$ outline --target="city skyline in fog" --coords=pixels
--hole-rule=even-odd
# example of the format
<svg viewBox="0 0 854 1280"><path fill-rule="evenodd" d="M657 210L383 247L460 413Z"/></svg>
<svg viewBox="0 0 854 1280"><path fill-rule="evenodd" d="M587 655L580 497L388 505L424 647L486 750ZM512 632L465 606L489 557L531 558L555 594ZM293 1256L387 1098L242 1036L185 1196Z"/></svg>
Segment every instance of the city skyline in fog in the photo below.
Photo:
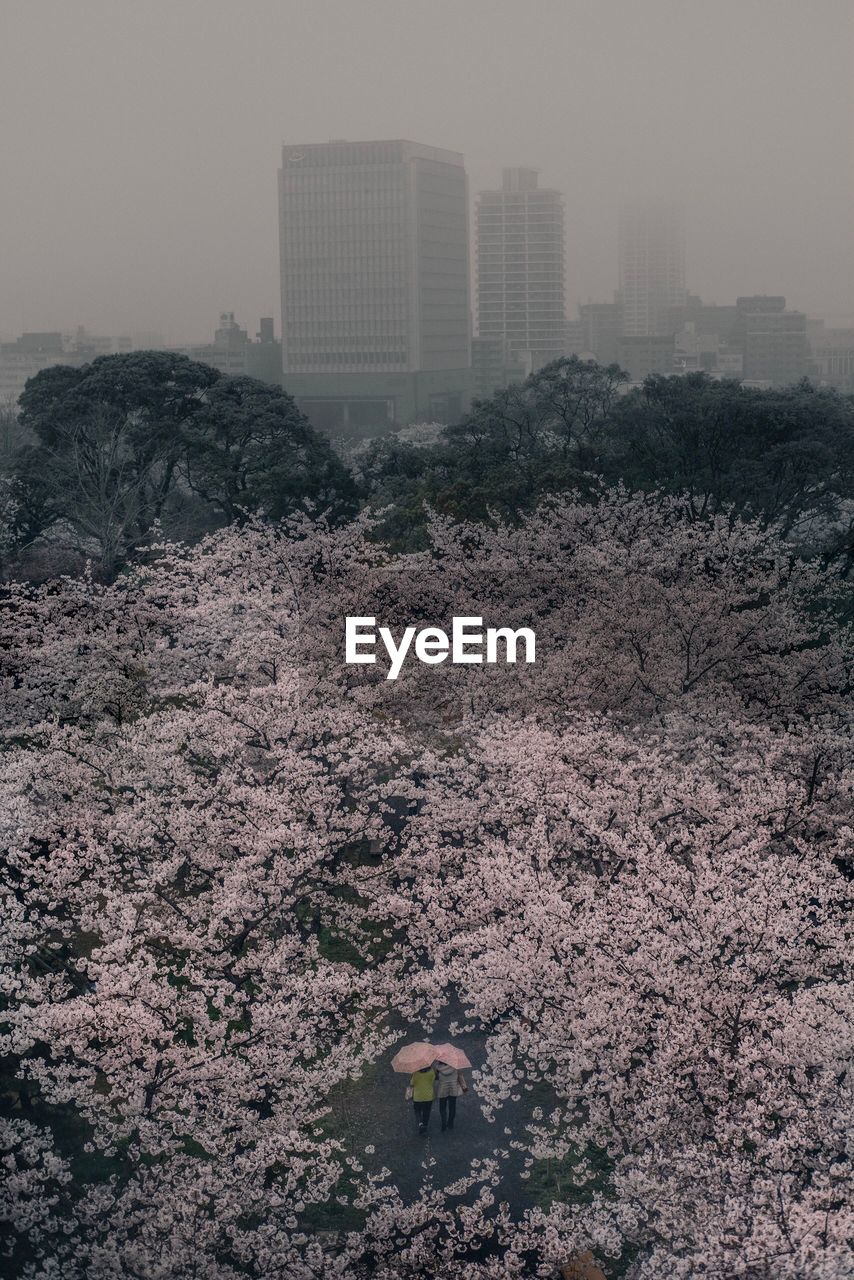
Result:
<svg viewBox="0 0 854 1280"><path fill-rule="evenodd" d="M712 6L650 0L638 5L588 0L542 0L525 10L500 0L369 0L354 6L335 0L249 0L241 9L213 0L133 5L123 0L83 0L74 6L36 0L3 12L0 76L4 120L16 122L0 139L4 195L0 234L0 335L84 326L102 334L154 330L173 342L206 336L226 308L253 331L260 315L280 316L276 175L282 143L403 139L464 153L472 208L478 190L499 187L505 166L532 166L566 201L567 315L586 300L609 301L616 286L619 206L649 198L678 200L687 214L687 287L709 302L733 302L737 294L785 293L789 306L831 318L854 318L852 8L847 0L724 0Z"/></svg>

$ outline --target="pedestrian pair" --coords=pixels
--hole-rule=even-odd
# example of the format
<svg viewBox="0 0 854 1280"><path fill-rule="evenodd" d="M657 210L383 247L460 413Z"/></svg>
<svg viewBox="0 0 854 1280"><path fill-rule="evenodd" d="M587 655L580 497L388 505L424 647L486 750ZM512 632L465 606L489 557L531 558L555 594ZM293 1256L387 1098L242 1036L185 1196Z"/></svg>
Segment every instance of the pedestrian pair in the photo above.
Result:
<svg viewBox="0 0 854 1280"><path fill-rule="evenodd" d="M415 1072L411 1076L407 1096L413 1103L420 1134L426 1134L433 1100L438 1098L441 1131L453 1130L456 1113L457 1098L469 1090L461 1069L437 1059L434 1063Z"/></svg>

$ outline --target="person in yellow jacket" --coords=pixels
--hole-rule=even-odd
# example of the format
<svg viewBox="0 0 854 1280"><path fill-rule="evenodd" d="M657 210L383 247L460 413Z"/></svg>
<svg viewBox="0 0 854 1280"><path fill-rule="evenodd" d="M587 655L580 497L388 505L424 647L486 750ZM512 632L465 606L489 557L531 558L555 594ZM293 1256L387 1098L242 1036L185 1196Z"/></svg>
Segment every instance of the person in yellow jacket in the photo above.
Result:
<svg viewBox="0 0 854 1280"><path fill-rule="evenodd" d="M426 1133L433 1101L436 1076L436 1072L431 1065L412 1074L410 1080L411 1095L417 1120L419 1125L419 1133Z"/></svg>

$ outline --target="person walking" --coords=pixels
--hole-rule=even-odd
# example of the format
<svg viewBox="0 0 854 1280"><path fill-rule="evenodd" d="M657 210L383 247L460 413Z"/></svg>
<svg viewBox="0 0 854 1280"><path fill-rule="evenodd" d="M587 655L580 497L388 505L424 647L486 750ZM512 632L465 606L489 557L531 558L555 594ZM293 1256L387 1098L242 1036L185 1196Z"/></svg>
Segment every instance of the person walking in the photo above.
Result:
<svg viewBox="0 0 854 1280"><path fill-rule="evenodd" d="M468 1086L461 1070L440 1060L435 1063L436 1081L435 1093L439 1101L439 1109L441 1124L441 1131L453 1130L456 1112L457 1098L468 1091Z"/></svg>
<svg viewBox="0 0 854 1280"><path fill-rule="evenodd" d="M419 1133L423 1134L427 1132L428 1123L433 1100L436 1080L436 1072L432 1066L428 1066L413 1073L410 1078L410 1089L415 1112L419 1126Z"/></svg>

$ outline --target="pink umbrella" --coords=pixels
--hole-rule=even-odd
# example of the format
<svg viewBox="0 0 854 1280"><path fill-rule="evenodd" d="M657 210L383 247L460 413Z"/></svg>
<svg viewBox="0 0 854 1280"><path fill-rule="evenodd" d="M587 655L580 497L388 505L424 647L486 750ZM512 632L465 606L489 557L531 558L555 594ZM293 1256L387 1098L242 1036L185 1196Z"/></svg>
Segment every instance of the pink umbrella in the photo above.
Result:
<svg viewBox="0 0 854 1280"><path fill-rule="evenodd" d="M395 1072L411 1074L416 1071L429 1067L436 1058L436 1049L427 1042L415 1042L402 1047L392 1060L392 1067Z"/></svg>
<svg viewBox="0 0 854 1280"><path fill-rule="evenodd" d="M460 1070L472 1065L465 1052L449 1043L444 1043L432 1047L435 1060L443 1062L450 1066Z"/></svg>

